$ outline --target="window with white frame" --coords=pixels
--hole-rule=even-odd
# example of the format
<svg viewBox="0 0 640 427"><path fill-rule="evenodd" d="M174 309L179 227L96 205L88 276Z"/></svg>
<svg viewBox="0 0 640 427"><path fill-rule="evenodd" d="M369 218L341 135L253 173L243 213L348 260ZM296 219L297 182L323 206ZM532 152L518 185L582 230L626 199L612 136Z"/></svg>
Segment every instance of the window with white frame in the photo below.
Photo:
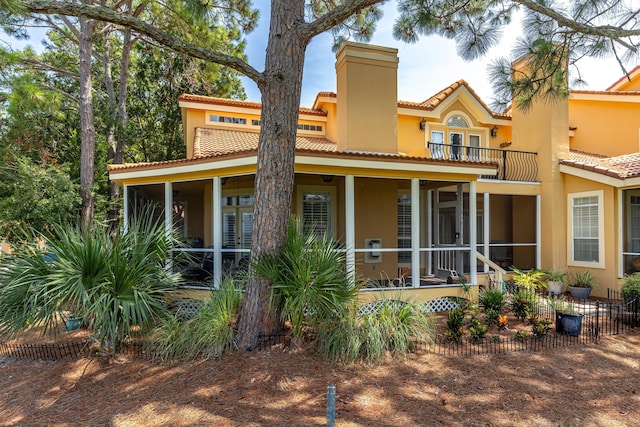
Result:
<svg viewBox="0 0 640 427"><path fill-rule="evenodd" d="M604 268L603 197L603 190L589 192L573 193L568 195L568 208L569 254L568 258L571 265Z"/></svg>
<svg viewBox="0 0 640 427"><path fill-rule="evenodd" d="M398 264L410 264L412 259L412 255L410 250L402 251L402 249L411 249L411 196L409 192L402 192L398 194L397 213L398 246Z"/></svg>
<svg viewBox="0 0 640 427"><path fill-rule="evenodd" d="M336 211L335 200L336 196L334 187L325 186L299 186L298 211L302 221L303 231L311 231L315 234L327 234L332 237L335 237L335 223Z"/></svg>

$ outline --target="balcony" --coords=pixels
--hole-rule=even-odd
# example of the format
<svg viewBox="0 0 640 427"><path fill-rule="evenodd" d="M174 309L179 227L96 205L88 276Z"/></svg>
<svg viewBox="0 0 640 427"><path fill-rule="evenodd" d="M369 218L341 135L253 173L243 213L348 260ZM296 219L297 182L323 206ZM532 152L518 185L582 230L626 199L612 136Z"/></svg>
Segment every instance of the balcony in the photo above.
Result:
<svg viewBox="0 0 640 427"><path fill-rule="evenodd" d="M498 166L496 175L487 175L480 177L484 179L508 181L536 182L538 170L537 161L537 153L521 151L486 148L479 148L448 144L428 143L428 148L433 159L443 159L467 161L495 162Z"/></svg>

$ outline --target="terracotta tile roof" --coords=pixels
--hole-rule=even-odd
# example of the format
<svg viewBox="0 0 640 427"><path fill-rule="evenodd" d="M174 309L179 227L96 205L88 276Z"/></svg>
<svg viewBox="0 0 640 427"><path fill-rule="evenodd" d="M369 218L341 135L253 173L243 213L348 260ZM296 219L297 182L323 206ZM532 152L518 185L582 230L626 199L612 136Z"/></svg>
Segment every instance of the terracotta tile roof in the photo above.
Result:
<svg viewBox="0 0 640 427"><path fill-rule="evenodd" d="M178 99L180 101L194 102L213 105L222 105L256 109L261 110L261 103L257 102L236 100L189 94L181 94ZM298 111L302 114L324 116L326 116L326 112L305 107L301 107ZM258 111L256 114L260 114Z"/></svg>
<svg viewBox="0 0 640 427"><path fill-rule="evenodd" d="M630 77L633 77L634 74L640 71L640 65L638 65L635 67L630 71L626 74L621 77L607 88L606 91L609 91L616 90L625 83L627 83L628 82Z"/></svg>
<svg viewBox="0 0 640 427"><path fill-rule="evenodd" d="M259 133L227 130L204 128L196 128L194 139L194 158L199 158L224 155L233 153L257 150L258 145ZM296 148L324 152L335 152L337 145L329 139L298 136L296 139Z"/></svg>
<svg viewBox="0 0 640 427"><path fill-rule="evenodd" d="M620 179L632 178L640 175L640 153L634 153L613 157L609 157L597 154L578 151L571 151L569 159L561 160L561 164L570 166L586 170Z"/></svg>
<svg viewBox="0 0 640 427"><path fill-rule="evenodd" d="M110 172L119 172L133 170L141 170L186 165L207 163L218 158L231 159L257 155L258 133L239 131L203 128L197 128L195 138L199 140L199 148L192 159L183 159L160 162L114 164L106 166ZM442 159L435 159L418 156L412 156L389 153L380 153L349 151L339 152L335 143L323 138L297 137L296 148L296 154L316 155L329 159L383 159L391 161L434 164L456 166L496 166L496 162L488 161L465 161Z"/></svg>
<svg viewBox="0 0 640 427"><path fill-rule="evenodd" d="M495 118L511 120L511 115L508 113L500 113L492 111L482 100L465 80L459 80L440 91L421 103L410 102L406 101L399 101L397 106L412 108L417 108L424 109L428 111L432 111L437 107L457 90L461 87L465 87L478 102Z"/></svg>

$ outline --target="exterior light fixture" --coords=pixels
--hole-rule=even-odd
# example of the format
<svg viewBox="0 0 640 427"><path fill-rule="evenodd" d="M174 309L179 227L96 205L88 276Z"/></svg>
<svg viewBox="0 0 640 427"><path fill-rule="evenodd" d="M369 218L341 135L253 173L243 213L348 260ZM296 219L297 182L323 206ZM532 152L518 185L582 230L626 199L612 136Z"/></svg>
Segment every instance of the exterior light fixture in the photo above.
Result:
<svg viewBox="0 0 640 427"><path fill-rule="evenodd" d="M322 181L326 183L329 183L333 181L334 175L321 175Z"/></svg>
<svg viewBox="0 0 640 427"><path fill-rule="evenodd" d="M420 121L419 126L419 127L421 131L425 131L426 127L426 120L424 118Z"/></svg>
<svg viewBox="0 0 640 427"><path fill-rule="evenodd" d="M494 126L490 131L491 136L492 138L496 138L498 130L498 128L495 124Z"/></svg>

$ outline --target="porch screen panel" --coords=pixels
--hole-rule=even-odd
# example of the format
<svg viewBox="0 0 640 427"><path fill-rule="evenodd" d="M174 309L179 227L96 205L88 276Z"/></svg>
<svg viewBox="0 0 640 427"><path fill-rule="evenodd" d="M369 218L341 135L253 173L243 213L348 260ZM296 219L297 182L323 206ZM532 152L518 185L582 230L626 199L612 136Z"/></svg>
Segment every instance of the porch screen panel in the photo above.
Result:
<svg viewBox="0 0 640 427"><path fill-rule="evenodd" d="M630 236L629 249L632 252L636 253L640 252L640 196L631 196L629 199L629 211L630 219L628 223L630 228L629 232Z"/></svg>
<svg viewBox="0 0 640 427"><path fill-rule="evenodd" d="M572 216L573 214L573 252L575 261L594 262L599 262L599 237L598 208L598 196L592 196L590 197L578 197L573 199Z"/></svg>
<svg viewBox="0 0 640 427"><path fill-rule="evenodd" d="M331 227L331 194L328 192L318 192L316 193L305 193L303 197L303 230L306 232L312 232L318 235L330 233Z"/></svg>
<svg viewBox="0 0 640 427"><path fill-rule="evenodd" d="M411 198L410 194L398 194L398 212L397 217L398 239L398 263L403 264L410 264L412 259L411 250ZM407 249L406 251L402 251L402 249Z"/></svg>

